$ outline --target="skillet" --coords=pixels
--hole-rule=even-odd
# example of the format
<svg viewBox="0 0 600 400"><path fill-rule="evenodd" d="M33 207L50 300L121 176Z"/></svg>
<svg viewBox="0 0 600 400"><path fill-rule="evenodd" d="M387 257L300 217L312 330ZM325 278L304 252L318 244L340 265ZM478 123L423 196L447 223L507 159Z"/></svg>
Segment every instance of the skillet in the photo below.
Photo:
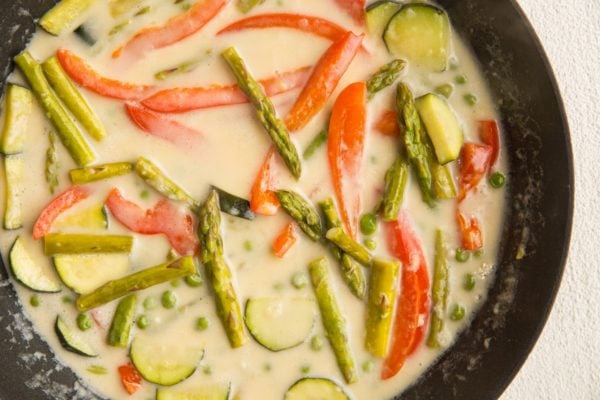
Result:
<svg viewBox="0 0 600 400"><path fill-rule="evenodd" d="M450 15L454 27L472 48L496 100L502 122L509 164L508 202L496 276L486 300L470 325L458 338L455 344L410 388L394 399L400 400L497 399L522 365L542 330L558 290L567 254L571 230L573 203L573 164L569 133L561 98L550 66L540 44L524 14L514 0L438 0ZM0 346L2 360L0 370L0 400L33 399L101 399L81 383L71 370L59 363L45 342L39 337L22 311L5 267L2 263L0 270ZM0 0L0 91L13 67L11 59L22 50L35 30L34 21L54 4L55 0Z"/></svg>

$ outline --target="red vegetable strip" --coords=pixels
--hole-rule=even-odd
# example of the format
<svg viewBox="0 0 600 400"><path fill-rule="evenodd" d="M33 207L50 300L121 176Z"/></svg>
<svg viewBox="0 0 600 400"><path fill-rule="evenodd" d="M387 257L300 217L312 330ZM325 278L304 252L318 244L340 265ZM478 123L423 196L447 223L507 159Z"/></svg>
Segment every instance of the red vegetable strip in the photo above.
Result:
<svg viewBox="0 0 600 400"><path fill-rule="evenodd" d="M461 236L461 240L462 248L470 251L477 250L483 247L483 242L482 233L477 218L473 216L469 218L465 217L458 209L456 214L459 230Z"/></svg>
<svg viewBox="0 0 600 400"><path fill-rule="evenodd" d="M397 112L390 110L388 110L383 112L379 118L375 123L374 128L379 132L385 136L395 137L399 137L401 134L400 128L397 121Z"/></svg>
<svg viewBox="0 0 600 400"><path fill-rule="evenodd" d="M53 199L43 210L35 223L33 229L33 236L36 240L44 236L48 233L53 222L59 215L77 203L87 198L91 194L91 190L87 187L73 186Z"/></svg>
<svg viewBox="0 0 600 400"><path fill-rule="evenodd" d="M312 74L298 99L292 108L285 121L287 126L290 131L296 131L302 128L321 110L337 86L338 82L346 71L355 56L358 49L362 43L363 35L357 36L351 32L347 32L335 42L331 46L323 55L313 70Z"/></svg>
<svg viewBox="0 0 600 400"><path fill-rule="evenodd" d="M311 33L324 38L334 41L340 38L346 31L344 28L328 20L314 16L288 13L273 13L269 14L260 14L239 20L229 25L218 32L216 35L248 29L277 28L289 28Z"/></svg>
<svg viewBox="0 0 600 400"><path fill-rule="evenodd" d="M276 238L273 244L273 250L275 255L280 258L283 258L292 246L297 242L298 236L293 223L289 222Z"/></svg>
<svg viewBox="0 0 600 400"><path fill-rule="evenodd" d="M460 186L459 203L464 200L468 192L476 187L484 176L490 167L490 163L493 152L492 146L470 143L466 143L463 147L459 160L459 167L460 175L459 184Z"/></svg>
<svg viewBox="0 0 600 400"><path fill-rule="evenodd" d="M94 70L80 57L66 49L59 49L56 54L61 65L71 79L81 86L103 96L124 100L138 100L148 96L156 90L153 86L143 85L138 85L122 82L104 77Z"/></svg>
<svg viewBox="0 0 600 400"><path fill-rule="evenodd" d="M228 0L199 0L186 12L180 15L173 17L162 26L146 28L139 32L122 47L113 52L112 57L117 59L124 52L139 55L144 52L165 47L180 41L200 30L203 26L215 17L219 12L228 2Z"/></svg>
<svg viewBox="0 0 600 400"><path fill-rule="evenodd" d="M185 88L174 88L161 91L145 99L140 104L154 111L165 113L177 113L225 105L229 105L247 103L248 99L236 84L228 86L220 86ZM267 96L274 96L300 87L306 83L310 72L311 67L304 67L291 71L266 79L260 81Z"/></svg>
<svg viewBox="0 0 600 400"><path fill-rule="evenodd" d="M496 163L498 159L500 151L500 146L499 129L497 121L493 120L483 120L479 122L479 136L483 143L484 143L492 148L492 152L488 170L489 174Z"/></svg>
<svg viewBox="0 0 600 400"><path fill-rule="evenodd" d="M123 386L129 395L131 395L138 391L141 387L142 383L142 378L132 363L128 363L118 367L119 375Z"/></svg>
<svg viewBox="0 0 600 400"><path fill-rule="evenodd" d="M171 142L183 148L188 148L201 138L201 133L163 115L146 109L136 104L130 103L125 105L127 113L133 122L143 131L152 135Z"/></svg>
<svg viewBox="0 0 600 400"><path fill-rule="evenodd" d="M356 23L362 25L364 21L365 9L365 0L336 0L337 4L351 15Z"/></svg>
<svg viewBox="0 0 600 400"><path fill-rule="evenodd" d="M360 185L360 171L364 146L366 119L366 83L358 82L350 85L341 92L334 105L330 120L328 142L328 156L334 189L340 209L341 216L347 231L352 238L356 238L358 222L361 209Z"/></svg>
<svg viewBox="0 0 600 400"><path fill-rule="evenodd" d="M276 214L280 206L280 203L273 189L273 183L272 168L274 160L274 148L271 148L267 154L252 187L250 197L250 207L252 211L258 214L270 216Z"/></svg>
<svg viewBox="0 0 600 400"><path fill-rule="evenodd" d="M145 210L136 204L124 198L118 189L114 188L109 194L105 201L105 203L113 216L122 224L130 230L137 233L150 235L157 234L162 234L166 235L169 242L179 255L192 255L197 253L199 249L199 244L198 239L194 231L194 219L192 215L184 211L175 204L164 199L160 200L153 208Z"/></svg>
<svg viewBox="0 0 600 400"><path fill-rule="evenodd" d="M398 373L404 364L407 357L411 355L422 342L429 317L429 307L430 303L429 292L429 281L428 268L421 244L412 228L408 215L403 211L399 216L398 220L386 224L387 239L389 250L395 257L402 261L403 266L400 295L397 300L395 320L392 330L391 346L388 355L384 362L381 374L381 379L389 379Z"/></svg>

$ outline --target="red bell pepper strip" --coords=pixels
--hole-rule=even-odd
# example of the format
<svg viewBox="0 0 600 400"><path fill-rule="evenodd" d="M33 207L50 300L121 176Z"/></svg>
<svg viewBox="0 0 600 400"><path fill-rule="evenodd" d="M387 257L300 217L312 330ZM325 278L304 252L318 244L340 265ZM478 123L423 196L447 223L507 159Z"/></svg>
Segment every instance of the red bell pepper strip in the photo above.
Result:
<svg viewBox="0 0 600 400"><path fill-rule="evenodd" d="M470 143L466 143L463 147L459 160L459 168L460 176L459 183L460 187L459 202L462 202L465 198L468 192L476 187L489 169L493 151L492 146Z"/></svg>
<svg viewBox="0 0 600 400"><path fill-rule="evenodd" d="M266 157L252 186L250 197L250 207L252 211L258 214L270 216L276 214L280 206L279 200L273 189L272 165L274 161L275 149L271 148Z"/></svg>
<svg viewBox="0 0 600 400"><path fill-rule="evenodd" d="M477 218L473 216L469 218L465 217L458 209L456 215L457 220L460 234L461 238L461 242L462 248L466 250L471 251L477 250L483 247L483 242L482 233Z"/></svg>
<svg viewBox="0 0 600 400"><path fill-rule="evenodd" d="M270 14L261 14L242 19L231 24L219 31L217 35L225 33L255 28L259 29L264 28L289 28L311 33L330 40L335 41L341 37L347 31L344 28L328 20L314 16L288 13L274 13Z"/></svg>
<svg viewBox="0 0 600 400"><path fill-rule="evenodd" d="M280 258L283 258L292 246L297 242L298 236L294 226L294 222L289 222L276 238L273 244L273 250L275 255Z"/></svg>
<svg viewBox="0 0 600 400"><path fill-rule="evenodd" d="M163 115L149 110L136 104L130 103L125 105L127 113L132 121L143 131L149 134L171 142L174 144L186 149L198 142L203 137L201 133Z"/></svg>
<svg viewBox="0 0 600 400"><path fill-rule="evenodd" d="M384 361L381 375L381 379L389 379L398 373L404 364L407 357L411 355L422 342L429 317L430 298L429 291L430 287L428 269L422 246L411 225L408 215L403 210L396 221L386 223L386 232L389 251L397 258L402 261L403 266L400 295L397 300L395 320L392 330L391 346L387 357Z"/></svg>
<svg viewBox="0 0 600 400"><path fill-rule="evenodd" d="M397 112L390 110L386 110L388 111L384 111L375 123L374 128L379 132L385 136L395 137L399 137L401 134L400 127L397 120Z"/></svg>
<svg viewBox="0 0 600 400"><path fill-rule="evenodd" d="M336 0L337 4L351 15L357 24L362 25L364 21L365 11L365 0Z"/></svg>
<svg viewBox="0 0 600 400"><path fill-rule="evenodd" d="M492 152L491 157L489 164L488 173L489 174L496 163L498 159L500 151L500 144L499 129L498 124L496 120L483 120L479 122L479 136L483 143L484 143L492 148Z"/></svg>
<svg viewBox="0 0 600 400"><path fill-rule="evenodd" d="M352 238L356 238L358 222L361 209L360 184L360 172L364 145L366 125L366 83L358 82L350 85L341 92L334 104L330 120L328 142L328 157L335 194L340 208L341 216L347 231Z"/></svg>
<svg viewBox="0 0 600 400"><path fill-rule="evenodd" d="M186 12L180 15L173 17L162 26L157 26L143 29L132 37L125 45L113 52L112 57L117 59L124 52L138 56L147 51L162 48L176 43L197 32L216 16L219 12L228 2L228 0L199 0Z"/></svg>
<svg viewBox="0 0 600 400"><path fill-rule="evenodd" d="M325 52L315 67L310 78L296 102L287 116L285 120L288 129L293 132L298 130L305 126L323 107L328 99L336 88L339 81L347 69L354 58L358 49L361 45L362 41L364 35L357 36L351 32L347 32L330 46L330 48Z"/></svg>
<svg viewBox="0 0 600 400"><path fill-rule="evenodd" d="M73 186L54 198L43 210L33 226L33 236L36 240L44 236L48 233L53 222L59 215L74 205L90 196L92 192L89 188L80 186Z"/></svg>
<svg viewBox="0 0 600 400"><path fill-rule="evenodd" d="M118 367L119 375L123 386L129 395L131 395L138 391L141 387L142 383L142 377L131 362Z"/></svg>
<svg viewBox="0 0 600 400"><path fill-rule="evenodd" d="M178 113L219 106L247 103L248 99L245 94L241 91L237 85L232 85L228 86L217 86L167 89L159 92L143 100L141 104L145 107L158 112L167 113ZM304 67L266 79L260 81L267 96L272 96L286 92L303 86L307 82L311 67Z"/></svg>
<svg viewBox="0 0 600 400"><path fill-rule="evenodd" d="M80 57L66 49L58 49L56 55L62 67L72 80L81 86L103 96L124 100L139 100L146 97L156 90L155 87L147 85L138 85L122 82L104 77L94 70Z"/></svg>
<svg viewBox="0 0 600 400"><path fill-rule="evenodd" d="M114 188L111 191L105 201L105 203L113 216L122 224L131 231L141 234L153 235L154 234L164 234L173 248L181 255L192 255L197 253L199 249L199 244L198 239L194 231L195 222L192 215L184 211L179 207L173 203L165 199L160 200L153 208L145 210L136 204L124 198L118 189Z"/></svg>

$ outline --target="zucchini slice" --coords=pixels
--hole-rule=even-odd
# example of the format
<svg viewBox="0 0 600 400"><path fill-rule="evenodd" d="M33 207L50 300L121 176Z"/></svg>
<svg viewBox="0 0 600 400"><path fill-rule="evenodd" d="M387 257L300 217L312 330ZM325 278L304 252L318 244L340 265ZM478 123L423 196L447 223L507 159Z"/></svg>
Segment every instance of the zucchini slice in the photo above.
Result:
<svg viewBox="0 0 600 400"><path fill-rule="evenodd" d="M24 163L21 155L13 155L4 157L5 176L6 180L5 193L6 204L5 208L3 225L5 230L13 230L21 228L23 223L21 197L24 190L22 182L22 177L24 170Z"/></svg>
<svg viewBox="0 0 600 400"><path fill-rule="evenodd" d="M444 165L458 158L463 145L464 135L456 116L445 99L435 94L429 93L417 99L415 103L416 107L434 147L437 158L440 164Z"/></svg>
<svg viewBox="0 0 600 400"><path fill-rule="evenodd" d="M366 10L366 23L368 31L372 34L379 36L381 36L389 21L394 14L400 9L402 5L396 1L392 0L380 0L369 5Z"/></svg>
<svg viewBox="0 0 600 400"><path fill-rule="evenodd" d="M91 357L95 357L99 355L91 346L78 335L74 328L67 325L60 315L56 317L55 326L55 331L61 344L66 350L82 356Z"/></svg>
<svg viewBox="0 0 600 400"><path fill-rule="evenodd" d="M203 350L198 348L194 348L185 343L179 343L176 341L167 341L150 338L152 337L138 335L134 339L131 345L130 352L130 356L134 365L143 378L150 382L165 386L172 386L190 377L195 371L204 354Z"/></svg>
<svg viewBox="0 0 600 400"><path fill-rule="evenodd" d="M84 23L77 28L73 33L83 42L89 46L93 46L97 43L98 39L98 35L88 25Z"/></svg>
<svg viewBox="0 0 600 400"><path fill-rule="evenodd" d="M447 13L442 9L432 5L420 3L411 3L403 6L389 21L383 35L383 39L390 53L396 56L403 56L415 64L436 71L444 71L447 66L448 58L451 52L450 31L450 23Z"/></svg>
<svg viewBox="0 0 600 400"><path fill-rule="evenodd" d="M6 155L12 155L22 153L24 149L24 142L28 126L28 121L33 109L34 97L31 91L21 86L9 83L6 92L6 102L5 119L0 146L0 152Z"/></svg>
<svg viewBox="0 0 600 400"><path fill-rule="evenodd" d="M245 199L232 194L225 191L215 186L211 187L216 190L219 196L219 203L221 211L230 215L241 218L249 220L253 220L256 218L256 214L251 210L250 203L249 201Z"/></svg>
<svg viewBox="0 0 600 400"><path fill-rule="evenodd" d="M62 0L51 9L39 20L39 24L44 30L52 35L57 36L61 35L62 33L71 28L74 21L91 6L94 0Z"/></svg>
<svg viewBox="0 0 600 400"><path fill-rule="evenodd" d="M18 282L32 290L39 292L57 293L61 291L60 282L51 275L32 259L29 253L25 247L20 237L17 237L11 248L9 255L9 263L12 272Z"/></svg>
<svg viewBox="0 0 600 400"><path fill-rule="evenodd" d="M119 253L105 253L103 254L90 254L58 255L53 257L53 263L60 278L65 285L78 294L87 294L106 283L124 276L129 272L129 258L127 254Z"/></svg>
<svg viewBox="0 0 600 400"><path fill-rule="evenodd" d="M292 385L285 394L284 400L350 400L347 394L334 382L328 379L322 378L303 378Z"/></svg>
<svg viewBox="0 0 600 400"><path fill-rule="evenodd" d="M200 386L197 385L193 387L185 389L165 388L157 388L156 400L228 400L229 398L231 385L227 384L207 384Z"/></svg>
<svg viewBox="0 0 600 400"><path fill-rule="evenodd" d="M311 332L316 316L316 305L312 299L302 298L279 298L254 298L247 301L245 309L245 322L252 336L259 344L272 351L280 351L294 347L304 342Z"/></svg>
<svg viewBox="0 0 600 400"><path fill-rule="evenodd" d="M97 204L88 208L62 216L54 222L52 226L54 231L62 231L70 228L74 228L96 230L106 230L108 227L108 213L106 207L102 204Z"/></svg>

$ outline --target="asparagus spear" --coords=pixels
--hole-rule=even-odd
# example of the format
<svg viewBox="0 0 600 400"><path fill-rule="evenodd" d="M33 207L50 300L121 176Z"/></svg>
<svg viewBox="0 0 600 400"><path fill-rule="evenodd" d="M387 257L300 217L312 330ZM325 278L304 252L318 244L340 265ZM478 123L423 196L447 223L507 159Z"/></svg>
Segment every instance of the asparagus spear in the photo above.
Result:
<svg viewBox="0 0 600 400"><path fill-rule="evenodd" d="M119 303L113 317L108 335L107 341L110 346L126 348L129 343L131 328L134 320L137 307L137 295L133 294L122 299Z"/></svg>
<svg viewBox="0 0 600 400"><path fill-rule="evenodd" d="M382 219L385 221L395 221L397 218L402 204L404 192L407 180L408 170L408 165L406 161L403 157L398 157L386 173L385 178L385 185L381 209Z"/></svg>
<svg viewBox="0 0 600 400"><path fill-rule="evenodd" d="M90 293L82 295L77 299L76 304L78 311L83 312L95 308L131 293L132 292L141 290L182 277L191 275L197 272L192 256L188 256L153 267L145 269L122 278L108 282Z"/></svg>
<svg viewBox="0 0 600 400"><path fill-rule="evenodd" d="M398 275L399 273L399 264L394 261L389 261L375 258L377 259L373 259L369 288L365 345L366 349L375 357L385 357L387 353L388 345L390 337L390 331L396 297Z"/></svg>
<svg viewBox="0 0 600 400"><path fill-rule="evenodd" d="M199 236L202 248L201 257L206 269L206 274L212 286L216 299L217 310L230 342L231 346L235 348L240 347L247 341L247 335L245 331L240 305L232 281L232 274L224 259L224 252L220 229L221 221L218 194L213 188L199 212Z"/></svg>
<svg viewBox="0 0 600 400"><path fill-rule="evenodd" d="M172 200L181 201L189 205L193 211L197 211L200 207L200 203L195 200L183 189L163 173L156 164L143 157L140 157L135 164L135 172L149 185L163 195Z"/></svg>
<svg viewBox="0 0 600 400"><path fill-rule="evenodd" d="M404 60L396 59L381 67L367 82L367 94L368 100L371 100L375 94L393 84L398 79L406 64Z"/></svg>
<svg viewBox="0 0 600 400"><path fill-rule="evenodd" d="M417 175L422 194L423 199L431 208L434 205L432 193L432 177L429 165L429 158L424 144L422 140L425 136L425 132L416 109L413 96L410 90L404 83L399 83L397 89L396 105L398 114L398 122L404 134L404 141L408 157Z"/></svg>
<svg viewBox="0 0 600 400"><path fill-rule="evenodd" d="M440 335L444 327L444 317L447 311L447 303L449 288L449 280L445 240L443 232L439 228L436 232L434 269L432 292L432 311L429 336L427 340L427 346L433 348L441 348Z"/></svg>
<svg viewBox="0 0 600 400"><path fill-rule="evenodd" d="M306 160L310 159L314 154L321 146L327 142L328 134L328 130L324 129L315 136L305 150L303 154L303 159Z"/></svg>
<svg viewBox="0 0 600 400"><path fill-rule="evenodd" d="M44 251L46 255L65 254L100 253L130 253L133 243L133 237L129 236L109 235L66 234L51 233L44 236Z"/></svg>
<svg viewBox="0 0 600 400"><path fill-rule="evenodd" d="M131 11L142 3L143 0L109 0L109 9L112 17L117 18Z"/></svg>
<svg viewBox="0 0 600 400"><path fill-rule="evenodd" d="M45 78L41 67L26 50L14 58L15 62L22 71L45 111L48 117L54 125L61 140L75 161L80 166L84 166L94 161L95 156L79 129L75 125Z"/></svg>
<svg viewBox="0 0 600 400"><path fill-rule="evenodd" d="M101 121L92 110L88 103L66 74L56 56L53 56L41 64L43 71L48 81L57 95L71 113L88 133L95 139L99 141L106 137L107 133Z"/></svg>
<svg viewBox="0 0 600 400"><path fill-rule="evenodd" d="M300 227L313 241L317 241L322 238L322 226L320 218L318 214L310 204L301 196L293 191L279 190L276 194L284 210L297 222Z"/></svg>
<svg viewBox="0 0 600 400"><path fill-rule="evenodd" d="M49 146L46 153L45 170L45 175L51 194L54 194L56 188L59 184L59 174L60 164L58 158L58 150L56 144L55 134L51 129L48 133L49 141Z"/></svg>
<svg viewBox="0 0 600 400"><path fill-rule="evenodd" d="M128 162L118 162L114 163L104 164L82 168L72 169L69 174L73 184L83 184L110 178L130 173L133 169L133 165Z"/></svg>
<svg viewBox="0 0 600 400"><path fill-rule="evenodd" d="M357 381L358 377L354 360L351 352L345 318L342 314L335 296L333 284L329 275L329 265L326 258L323 257L315 260L309 264L309 272L321 314L322 321L329 341L333 349L338 364L347 383L353 383Z"/></svg>
<svg viewBox="0 0 600 400"><path fill-rule="evenodd" d="M371 256L367 250L361 245L355 241L348 235L344 231L341 227L329 229L326 234L326 238L337 246L347 254L364 266L368 268L371 264Z"/></svg>
<svg viewBox="0 0 600 400"><path fill-rule="evenodd" d="M6 100L4 124L0 144L0 152L5 155L15 155L23 152L28 124L33 108L33 95L29 89L13 84L8 84L5 96Z"/></svg>
<svg viewBox="0 0 600 400"><path fill-rule="evenodd" d="M232 70L237 80L239 87L247 96L256 109L256 113L260 121L272 140L279 154L294 177L299 178L301 174L301 162L297 151L283 122L277 117L275 109L271 101L265 94L261 86L251 75L243 61L235 49L236 48L230 47L221 54Z"/></svg>
<svg viewBox="0 0 600 400"><path fill-rule="evenodd" d="M366 281L362 270L359 264L354 259L344 252L338 247L332 244L329 247L334 257L337 259L341 266L343 278L353 294L363 300L366 290ZM341 220L335 208L334 201L330 198L318 204L325 218L325 223L326 229L337 228L341 228L342 226Z"/></svg>

